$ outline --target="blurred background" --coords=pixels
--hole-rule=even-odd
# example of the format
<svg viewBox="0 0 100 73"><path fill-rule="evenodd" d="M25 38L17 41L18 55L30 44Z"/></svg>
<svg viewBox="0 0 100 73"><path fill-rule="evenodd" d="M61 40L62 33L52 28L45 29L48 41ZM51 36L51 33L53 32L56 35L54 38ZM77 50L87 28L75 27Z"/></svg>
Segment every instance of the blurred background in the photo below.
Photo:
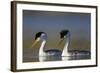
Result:
<svg viewBox="0 0 100 73"><path fill-rule="evenodd" d="M55 48L53 49L58 49L62 50L64 46L64 42L63 41L62 45L57 46L57 45L60 40L60 31L66 29L68 29L70 31L71 35L71 40L69 48L72 49L86 50L90 50L91 42L91 38L90 34L91 28L90 29L91 25L90 21L91 15L88 13L84 13L62 12L45 11L39 11L27 10L23 10L23 57L24 55L23 61L25 61L28 59L24 57L33 56L38 56L38 51L41 43L38 43L34 48L30 48L30 47L34 41L35 37L35 34L38 32L43 31L41 32L46 32L48 36L48 38L45 49L50 49Z"/></svg>

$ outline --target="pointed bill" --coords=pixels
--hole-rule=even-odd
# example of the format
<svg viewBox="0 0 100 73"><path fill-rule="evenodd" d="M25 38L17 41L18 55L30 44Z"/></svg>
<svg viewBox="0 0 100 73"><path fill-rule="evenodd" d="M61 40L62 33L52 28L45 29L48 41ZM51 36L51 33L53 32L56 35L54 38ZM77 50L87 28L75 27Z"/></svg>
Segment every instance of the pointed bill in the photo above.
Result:
<svg viewBox="0 0 100 73"><path fill-rule="evenodd" d="M61 39L58 44L58 46L61 45L64 39Z"/></svg>
<svg viewBox="0 0 100 73"><path fill-rule="evenodd" d="M31 48L35 46L40 40L40 38L37 38L33 44L32 44Z"/></svg>

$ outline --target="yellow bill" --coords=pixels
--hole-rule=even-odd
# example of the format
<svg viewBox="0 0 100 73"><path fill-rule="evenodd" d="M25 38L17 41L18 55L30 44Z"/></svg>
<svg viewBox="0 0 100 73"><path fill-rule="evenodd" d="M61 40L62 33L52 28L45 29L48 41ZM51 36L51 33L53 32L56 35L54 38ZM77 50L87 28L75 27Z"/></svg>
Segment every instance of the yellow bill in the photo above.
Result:
<svg viewBox="0 0 100 73"><path fill-rule="evenodd" d="M38 39L36 40L35 41L32 45L31 48L35 46L40 40L40 38L36 38Z"/></svg>
<svg viewBox="0 0 100 73"><path fill-rule="evenodd" d="M61 39L58 44L57 46L61 45L64 39Z"/></svg>

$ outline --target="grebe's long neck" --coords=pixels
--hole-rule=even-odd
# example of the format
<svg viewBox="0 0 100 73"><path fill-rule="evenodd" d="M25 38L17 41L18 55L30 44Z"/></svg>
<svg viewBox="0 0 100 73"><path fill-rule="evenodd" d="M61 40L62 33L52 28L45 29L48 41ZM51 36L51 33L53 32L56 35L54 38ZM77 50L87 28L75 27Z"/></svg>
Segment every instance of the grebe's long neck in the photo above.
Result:
<svg viewBox="0 0 100 73"><path fill-rule="evenodd" d="M39 52L39 56L45 56L46 52L45 54L44 49L46 42L46 40L43 40L40 47Z"/></svg>
<svg viewBox="0 0 100 73"><path fill-rule="evenodd" d="M62 56L69 56L68 49L69 47L70 37L67 37L66 40L65 45L62 52Z"/></svg>

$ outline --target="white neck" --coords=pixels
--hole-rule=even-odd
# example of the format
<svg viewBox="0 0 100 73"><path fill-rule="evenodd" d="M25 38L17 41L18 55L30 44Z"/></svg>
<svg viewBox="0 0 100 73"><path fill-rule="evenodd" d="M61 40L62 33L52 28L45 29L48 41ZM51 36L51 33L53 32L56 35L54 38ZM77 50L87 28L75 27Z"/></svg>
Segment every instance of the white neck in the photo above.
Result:
<svg viewBox="0 0 100 73"><path fill-rule="evenodd" d="M67 36L65 45L63 49L62 56L69 56L68 50L69 46L68 48L69 45L70 37L68 37Z"/></svg>
<svg viewBox="0 0 100 73"><path fill-rule="evenodd" d="M46 52L45 54L44 49L46 42L46 40L43 40L39 50L39 56L45 56Z"/></svg>

